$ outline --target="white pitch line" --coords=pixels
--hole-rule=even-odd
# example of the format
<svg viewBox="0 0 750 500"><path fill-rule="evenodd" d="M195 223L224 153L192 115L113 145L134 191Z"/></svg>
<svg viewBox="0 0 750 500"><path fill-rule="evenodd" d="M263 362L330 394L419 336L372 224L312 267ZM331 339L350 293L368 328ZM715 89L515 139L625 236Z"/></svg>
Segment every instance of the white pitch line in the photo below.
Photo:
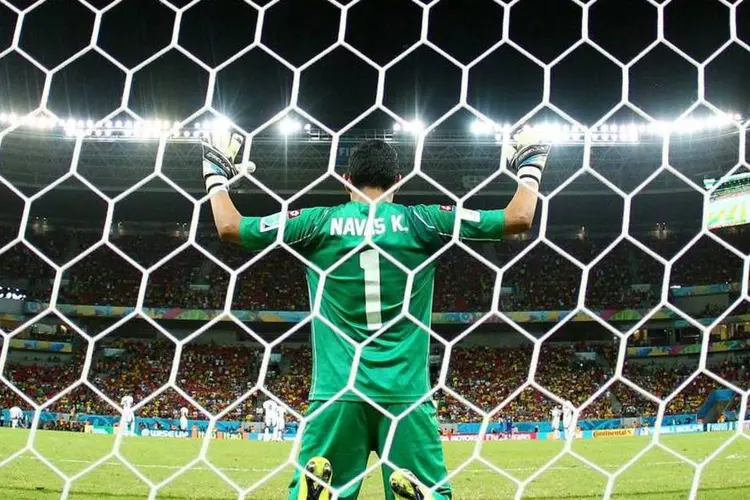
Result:
<svg viewBox="0 0 750 500"><path fill-rule="evenodd" d="M185 465L144 464L132 463L132 465L138 469L159 469L176 470L180 469ZM216 467L225 472L240 472L263 473L271 472L276 470L276 468L231 468ZM66 459L49 459L53 464L58 463L91 464L94 460ZM667 465L675 465L684 464L685 462L678 460L670 460L672 461L639 462L639 464L658 466ZM486 468L467 468L460 473L467 473L480 474L484 473L497 474L496 472ZM733 454L716 460L721 461L744 460L749 459L750 455ZM580 466L556 466L550 467L546 470L568 470L586 468L582 463ZM501 468L506 471L515 471L519 472L528 471L536 471L539 467L531 467ZM115 459L100 464L100 466L122 466L123 464ZM39 459L35 456L24 455L16 459L32 460L39 461ZM607 468L618 468L623 464L606 464L600 466ZM204 470L209 471L210 469L204 466L195 466L190 470Z"/></svg>

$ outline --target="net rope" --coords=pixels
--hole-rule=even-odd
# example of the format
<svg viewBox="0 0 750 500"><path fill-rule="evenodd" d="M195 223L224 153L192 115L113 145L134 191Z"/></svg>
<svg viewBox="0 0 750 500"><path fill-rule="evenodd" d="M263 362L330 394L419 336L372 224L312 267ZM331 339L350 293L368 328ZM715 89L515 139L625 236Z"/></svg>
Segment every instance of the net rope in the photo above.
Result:
<svg viewBox="0 0 750 500"><path fill-rule="evenodd" d="M77 0L96 15L89 45L56 67L46 68L18 46L26 15L46 1L41 0L21 11L5 0L0 2L18 15L12 45L0 57L15 51L46 74L40 106L28 115L56 117L47 107L52 75L88 51L96 51L127 74L120 107L99 123L124 112L141 119L127 107L134 74L172 49L178 51L210 74L204 106L174 127L183 126L207 112L219 114L212 106L217 73L254 48L264 51L294 73L290 105L254 130L241 130L250 146L255 135L294 111L332 136L327 172L294 196L283 199L254 177L247 178L281 205L281 212L329 176L346 183L334 167L340 137L377 109L383 111L405 127L408 123L384 105L385 72L422 45L430 48L462 70L460 100L453 108L422 130L415 131L416 149L414 168L391 191L414 178L423 179L461 208L465 202L499 176L512 174L501 168L460 198L420 170L426 135L462 108L486 122L492 121L467 102L470 69L502 45L511 46L544 70L543 98L539 104L513 126L520 126L545 107L583 130L584 160L579 170L548 195L540 195L542 214L538 239L500 268L457 239L460 225L455 225L451 242L416 269L410 270L372 242L372 234L367 234L360 245L329 269L317 269L322 281L313 300L312 315L272 342L264 341L232 315L231 304L239 275L275 248L282 248L309 266L316 268L283 241L285 217L281 218L277 242L234 270L196 243L199 208L209 197L195 200L161 171L167 136L160 137L155 171L114 198L109 197L76 171L84 137L77 136L69 173L28 197L0 174L0 182L25 202L18 236L0 249L1 255L20 242L56 272L49 306L12 332L3 334L0 374L8 359L9 339L51 312L63 319L56 307L64 272L100 247L108 247L142 274L136 307L132 312L96 336L89 336L72 322L73 328L89 343L80 380L39 406L3 375L2 381L35 410L26 447L0 461L0 469L29 451L65 482L61 498L67 498L75 481L111 459L116 459L150 487L150 499L171 482L197 465L208 467L236 491L238 498L245 498L290 464L307 473L295 460L305 425L336 398L306 418L287 406L287 412L302 422L289 460L248 488L242 488L206 457L215 423L260 390L283 405L287 405L264 387L272 349L316 318L335 328L319 311L325 277L331 270L369 245L408 275L404 311L358 346L340 331L340 335L357 348L347 389L352 391L392 420L383 456L349 484L358 481L384 463L399 468L387 458L398 421L441 389L484 418L473 455L448 474L448 482L475 460L516 484L516 498L521 498L528 486L567 455L607 478L603 499L612 497L615 480L652 449L658 448L694 468L689 498L696 499L703 469L736 439L748 438L739 425L736 434L701 461L693 460L663 444L660 432L667 404L702 373L742 395L739 416L746 413L749 394L707 369L709 334L747 294L750 259L707 230L705 219L700 232L669 261L629 234L631 199L663 171L672 173L703 196L705 204L716 186L706 192L668 163L670 136L664 133L661 165L632 192L624 192L590 166L594 127L603 124L620 109L627 108L654 124L656 120L629 101L629 70L656 46L663 44L698 69L698 100L680 116L685 117L701 105L719 114L723 113L705 98L705 66L733 43L750 52L750 47L737 36L737 3L720 0L730 11L730 39L701 64L664 37L665 8L671 1L648 0L658 11L657 39L627 64L617 60L588 36L588 18L593 2L571 0L583 10L580 39L551 62L544 63L509 37L511 8L520 1L496 2L504 8L502 39L471 62L465 65L428 39L430 11L440 0L424 3L413 0L422 10L420 39L387 64L381 67L345 40L347 14L359 0L343 5L333 0L326 0L341 11L337 42L297 68L261 42L265 14L277 1L261 7L247 0L258 12L254 42L213 69L178 44L182 15L199 0L180 8L162 2L176 13L170 44L132 68L126 67L97 45L102 16L121 2L116 1L100 11L83 0ZM572 449L573 435L569 436L562 450L523 481L480 455L480 445L491 418L529 386L561 405L565 402L535 380L542 343L566 323L562 321L540 338L533 336L499 310L500 287L504 274L535 247L544 243L582 270L582 280L574 313L586 313L620 340L615 374L574 411L573 428L582 410L619 381L660 406L649 445L611 473ZM489 413L481 409L446 385L452 348L483 322L484 318L450 342L431 330L430 336L446 348L438 385L402 415L392 415L353 386L361 350L395 322L404 318L420 323L408 311L409 295L416 273L452 247L459 247L497 273L490 315L497 315L534 344L528 379ZM169 380L153 394L135 404L134 412L171 387L210 420L199 455L159 483L148 478L121 453L122 432L117 435L111 452L74 475L67 475L34 448L41 413L78 386L86 386L121 414L124 409L88 380L95 343L134 317L145 320L176 345ZM626 332L621 332L592 312L584 302L590 270L621 241L628 241L665 266L660 302L651 312L666 307L703 333L699 367L667 397L660 399L622 376L628 337L649 320L649 314ZM237 324L266 349L256 385L222 412L212 415L176 383L183 346L223 319ZM223 313L180 341L142 310L149 274L190 246L196 249L230 275ZM143 267L109 240L115 204L157 177L195 204L188 240L150 267ZM75 178L108 203L106 220L100 241L59 267L23 236L30 217L30 204L69 178ZM588 265L579 261L546 237L550 199L586 172L624 199L624 216L619 236ZM741 297L710 325L703 325L667 302L672 265L704 235L744 260ZM297 105L301 73L338 47L343 47L379 72L374 104L338 132L330 129ZM550 101L551 69L584 43L621 68L623 77L621 101L592 127L583 126ZM0 140L20 126L18 122L0 131ZM745 158L745 133L740 133L740 158ZM244 147L243 162L248 162L251 147ZM367 223L372 224L375 213L372 203ZM747 124L734 123L739 132L746 131ZM743 165L737 164L727 175L733 173Z"/></svg>

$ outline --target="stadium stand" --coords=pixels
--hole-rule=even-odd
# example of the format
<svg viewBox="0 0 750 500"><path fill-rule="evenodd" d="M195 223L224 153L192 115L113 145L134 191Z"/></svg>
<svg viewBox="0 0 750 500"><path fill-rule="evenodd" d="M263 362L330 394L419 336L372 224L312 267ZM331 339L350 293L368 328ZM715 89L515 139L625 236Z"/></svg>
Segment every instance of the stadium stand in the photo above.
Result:
<svg viewBox="0 0 750 500"><path fill-rule="evenodd" d="M257 347L220 346L209 344L188 344L183 351L177 384L209 412L218 413L249 390L257 379L262 353ZM153 393L168 379L170 362L174 355L174 346L168 341L118 340L105 343L95 352L90 381L115 402L128 393L138 402ZM484 411L492 410L526 380L531 360L531 348L459 347L453 351L446 385ZM545 346L540 353L540 371L536 377L540 385L577 406L587 400L613 374L599 363L580 361L575 355L583 346L566 343ZM5 375L23 392L40 403L75 381L81 374L83 351L79 350L65 361L56 356L42 361L31 359L8 362ZM311 353L309 345L283 348L281 355L289 366L269 370L266 388L295 410L304 413L310 383ZM595 419L655 416L655 405L632 389L620 384L585 408L580 418ZM654 361L642 364L626 363L625 376L634 383L658 397L667 397L693 370L686 367L675 369ZM537 390L525 390L497 414L496 418L509 418L516 422L547 420L554 403ZM712 390L721 387L715 380L701 375L676 396L668 407L668 414L695 414ZM71 391L52 406L53 410L73 414L111 414L115 411L88 389ZM746 388L750 380L750 355L743 354L721 361L708 363L714 372L725 380ZM441 391L436 395L441 421L448 423L465 423L477 420L477 414L458 400ZM188 404L174 391L165 391L145 405L138 416L176 418L177 409ZM248 402L225 417L243 421L254 415L256 403L266 397L262 394L253 394ZM0 388L0 408L22 403L18 397L2 384ZM103 356L103 348L120 348L123 352L117 357Z"/></svg>
<svg viewBox="0 0 750 500"><path fill-rule="evenodd" d="M190 343L183 349L177 384L209 412L220 412L255 384L262 352L256 346L226 346ZM116 403L125 393L140 401L158 389L168 378L175 347L168 341L115 339L98 342L88 380ZM486 412L497 406L527 379L532 354L531 347L458 346L453 348L447 386ZM592 309L652 308L657 302L663 278L663 266L629 242L616 245L591 271L585 303ZM572 309L576 304L581 270L546 245L539 245L507 271L502 284L514 292L500 296L501 311ZM224 305L229 275L195 248L188 247L150 275L144 306L219 309ZM612 344L545 343L540 354L536 381L551 392L579 406L611 377L616 354ZM142 274L108 247L100 247L64 272L59 303L111 306L136 304ZM301 263L282 250L273 250L239 277L231 307L236 310L307 311L308 299ZM461 249L453 248L444 254L438 264L434 310L448 312L489 311L495 273ZM34 401L43 402L80 377L85 344L73 337L73 354L40 359L26 355L9 358L4 375ZM305 411L311 371L311 354L308 346L281 347L282 363L268 371L265 387L297 411ZM712 241L703 238L691 248L690 258L676 262L671 282L684 286L737 282L741 267L721 264ZM44 302L51 294L53 270L24 245L18 244L0 260L0 282L22 278L28 281L31 298ZM656 415L656 404L620 382L585 408L580 418L598 419ZM687 366L675 368L656 361L648 363L625 363L624 376L656 397L666 397L695 369ZM178 237L161 233L123 235L113 240L117 247L144 267L152 265L186 242ZM494 418L516 421L539 421L548 419L554 402L530 387L516 396ZM31 237L37 248L54 261L69 259L97 239L95 234L77 230L72 242L60 231L53 231ZM50 409L72 414L112 414L114 409L83 385L57 400ZM669 413L696 413L718 382L701 375L671 401ZM747 388L750 381L749 356L741 355L710 363L722 378ZM462 423L478 420L476 413L442 390L436 394L441 422ZM175 418L177 409L187 404L177 392L169 390L157 395L139 411L139 415ZM503 266L531 242L512 240L477 249L485 259ZM591 262L608 244L599 239L570 239L559 243L582 262ZM215 257L232 268L240 267L252 255L237 247L214 244L199 238ZM657 254L669 257L684 244L684 234L664 239L654 238L646 242ZM262 394L255 394L225 417L240 420L252 418ZM6 385L0 385L0 408L23 403ZM723 308L707 303L698 316L711 318L723 312ZM582 360L575 353L583 351L595 352L604 362ZM71 341L71 334L58 332L48 340ZM0 236L7 241L13 237L8 228L0 227ZM105 348L120 350L118 356L104 356ZM639 290L633 283L652 285L648 291ZM649 345L649 341L632 340L632 345ZM734 313L747 312L746 303ZM201 416L194 408L190 415Z"/></svg>
<svg viewBox="0 0 750 500"><path fill-rule="evenodd" d="M576 304L581 270L548 246L540 245L511 267L504 277L503 286L513 288L514 294L502 296L501 309L507 311L572 309ZM663 266L633 245L622 243L615 247L592 271L586 297L587 306L596 309L621 308L649 308L656 304L663 277ZM148 282L144 305L148 307L174 307L204 309L223 309L229 275L193 247L188 247L153 272ZM65 272L59 303L105 305L135 305L142 274L109 248L103 247L95 250ZM239 276L232 303L234 310L307 310L309 306L302 264L284 250L273 250ZM484 311L489 310L495 277L490 269L461 249L452 248L441 257L438 266L434 310L447 312ZM717 265L715 243L705 238L698 241L690 251L690 258L678 261L673 270L671 283L683 286L738 282L742 263ZM24 245L17 245L6 254L0 265L0 281L22 278L30 280L29 296L45 302L51 294L53 270ZM146 267L155 263L185 241L163 234L120 237L113 242L122 250ZM529 242L508 241L489 246L490 260L501 266L520 252ZM596 240L572 242L566 245L583 261L591 261L606 245ZM221 245L215 256L234 269L253 256L239 248ZM658 253L666 255L679 246L683 238L674 237L666 240L653 239L646 243ZM36 241L41 248L57 248L62 244L59 233L51 230L50 235ZM630 286L635 283L654 285L649 292L638 291ZM708 310L705 314L721 312Z"/></svg>

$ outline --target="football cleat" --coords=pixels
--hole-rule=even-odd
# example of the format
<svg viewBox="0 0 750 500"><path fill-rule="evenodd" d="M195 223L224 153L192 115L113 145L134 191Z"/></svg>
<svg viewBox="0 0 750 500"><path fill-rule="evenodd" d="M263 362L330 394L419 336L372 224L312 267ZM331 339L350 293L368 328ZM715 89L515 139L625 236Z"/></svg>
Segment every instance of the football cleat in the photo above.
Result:
<svg viewBox="0 0 750 500"><path fill-rule="evenodd" d="M297 500L330 500L331 496L330 487L332 476L332 470L330 462L325 457L313 457L306 464L305 469L309 474L317 478L320 482L314 480L305 474L300 479L300 487Z"/></svg>
<svg viewBox="0 0 750 500"><path fill-rule="evenodd" d="M428 489L420 485L415 476L409 470L401 469L393 472L390 477L389 482L391 489L395 496L396 500L433 500L433 495Z"/></svg>

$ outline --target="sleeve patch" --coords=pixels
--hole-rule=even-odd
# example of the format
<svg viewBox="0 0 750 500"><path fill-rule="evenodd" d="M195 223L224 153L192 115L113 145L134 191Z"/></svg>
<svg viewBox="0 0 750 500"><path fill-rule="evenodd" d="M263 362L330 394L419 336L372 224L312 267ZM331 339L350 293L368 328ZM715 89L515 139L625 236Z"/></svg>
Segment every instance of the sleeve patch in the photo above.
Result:
<svg viewBox="0 0 750 500"><path fill-rule="evenodd" d="M280 227L281 212L266 216L260 219L260 232L266 232L276 230ZM287 220L296 218L301 215L301 210L290 210L287 214Z"/></svg>
<svg viewBox="0 0 750 500"><path fill-rule="evenodd" d="M260 221L260 232L266 232L278 229L280 222L280 213L276 213L268 216L263 217Z"/></svg>
<svg viewBox="0 0 750 500"><path fill-rule="evenodd" d="M440 205L439 207L441 211L453 212L455 210L455 206L451 205Z"/></svg>
<svg viewBox="0 0 750 500"><path fill-rule="evenodd" d="M479 223L481 219L481 214L477 211L464 208L461 208L459 212L459 218L466 221L470 222Z"/></svg>

